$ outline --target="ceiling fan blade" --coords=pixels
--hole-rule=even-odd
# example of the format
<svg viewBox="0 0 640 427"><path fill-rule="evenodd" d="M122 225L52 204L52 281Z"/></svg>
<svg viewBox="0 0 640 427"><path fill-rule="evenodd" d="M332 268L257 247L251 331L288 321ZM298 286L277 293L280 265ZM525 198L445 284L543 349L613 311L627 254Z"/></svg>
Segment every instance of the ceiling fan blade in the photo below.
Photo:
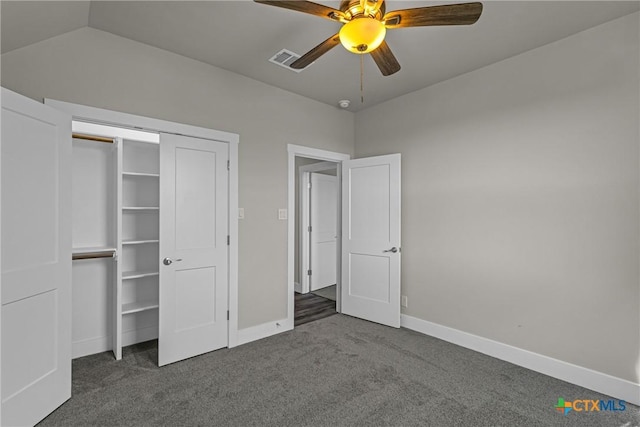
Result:
<svg viewBox="0 0 640 427"><path fill-rule="evenodd" d="M335 34L312 49L300 58L293 62L289 67L296 69L302 69L306 67L323 55L331 49L340 43L339 34Z"/></svg>
<svg viewBox="0 0 640 427"><path fill-rule="evenodd" d="M386 41L383 41L381 45L370 53L373 59L384 76L388 76L393 74L399 71L401 67L397 60L391 51Z"/></svg>
<svg viewBox="0 0 640 427"><path fill-rule="evenodd" d="M269 5L283 8L301 12L317 16L335 21L340 21L344 20L346 23L346 18L343 12L323 5L308 1L299 1L295 0L291 1L277 0L253 0L257 3Z"/></svg>
<svg viewBox="0 0 640 427"><path fill-rule="evenodd" d="M469 3L435 6L391 11L386 14L383 19L387 28L391 29L405 27L430 26L453 25L469 25L475 23L479 18L482 12L483 7L482 3L476 2Z"/></svg>

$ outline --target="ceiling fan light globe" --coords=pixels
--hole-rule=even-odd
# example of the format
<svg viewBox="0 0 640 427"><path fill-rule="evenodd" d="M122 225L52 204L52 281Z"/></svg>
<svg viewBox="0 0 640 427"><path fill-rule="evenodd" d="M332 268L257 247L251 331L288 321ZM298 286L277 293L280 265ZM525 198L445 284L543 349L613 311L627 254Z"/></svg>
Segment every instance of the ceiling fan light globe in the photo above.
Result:
<svg viewBox="0 0 640 427"><path fill-rule="evenodd" d="M379 20L367 17L356 18L343 25L339 33L340 40L343 46L349 51L358 54L368 53L376 49L384 40L386 33L386 29L383 23Z"/></svg>

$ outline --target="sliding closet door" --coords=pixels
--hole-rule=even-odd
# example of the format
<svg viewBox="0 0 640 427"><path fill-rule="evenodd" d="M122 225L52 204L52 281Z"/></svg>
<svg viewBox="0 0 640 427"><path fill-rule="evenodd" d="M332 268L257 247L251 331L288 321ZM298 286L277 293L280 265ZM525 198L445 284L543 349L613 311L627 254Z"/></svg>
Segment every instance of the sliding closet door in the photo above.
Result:
<svg viewBox="0 0 640 427"><path fill-rule="evenodd" d="M159 360L160 366L228 346L227 296L228 292L228 172L227 168L228 144L214 141L169 134L161 134L160 147L160 225Z"/></svg>
<svg viewBox="0 0 640 427"><path fill-rule="evenodd" d="M2 222L2 249L1 368L2 426L31 425L37 423L71 396L71 119L68 115L2 88L1 190Z"/></svg>

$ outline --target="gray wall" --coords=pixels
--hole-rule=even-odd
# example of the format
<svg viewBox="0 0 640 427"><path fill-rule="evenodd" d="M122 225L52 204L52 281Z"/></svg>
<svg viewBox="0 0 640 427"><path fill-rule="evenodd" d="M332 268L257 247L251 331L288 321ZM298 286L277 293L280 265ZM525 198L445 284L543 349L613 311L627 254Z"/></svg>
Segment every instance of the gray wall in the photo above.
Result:
<svg viewBox="0 0 640 427"><path fill-rule="evenodd" d="M84 28L2 55L2 86L35 99L50 98L238 133L240 137L239 154L240 206L245 208L245 219L240 221L239 286L239 327L243 328L285 318L287 299L287 222L278 220L277 209L287 207L287 144L292 143L352 154L354 138L354 114L326 105L203 63L93 29Z"/></svg>
<svg viewBox="0 0 640 427"><path fill-rule="evenodd" d="M599 371L638 383L640 337L639 248L639 17L637 13L360 112L356 117L356 157L397 152L403 153L402 198L403 255L402 292L410 299L406 314Z"/></svg>

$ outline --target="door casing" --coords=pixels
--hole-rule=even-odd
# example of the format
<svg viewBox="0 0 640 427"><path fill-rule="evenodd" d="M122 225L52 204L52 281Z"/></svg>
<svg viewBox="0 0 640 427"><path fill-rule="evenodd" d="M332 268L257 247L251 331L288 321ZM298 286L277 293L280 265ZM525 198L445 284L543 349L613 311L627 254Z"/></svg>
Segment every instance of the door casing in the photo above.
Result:
<svg viewBox="0 0 640 427"><path fill-rule="evenodd" d="M288 282L287 299L287 317L281 326L283 330L293 330L295 312L294 307L295 277L295 216L294 214L296 206L295 181L296 176L295 157L304 157L328 162L337 163L338 177L340 182L341 165L342 161L352 159L349 154L340 153L292 144L287 145L288 155L288 210L291 214L288 218L288 251L287 255L288 263L287 284ZM338 239L337 246L337 263L338 271L340 271L340 256L341 252L340 239ZM340 293L338 290L336 310L340 313ZM337 289L339 290L341 286L341 279L338 273L337 282ZM340 235L340 222L338 222L338 235ZM341 211L339 197L339 206L338 210Z"/></svg>

